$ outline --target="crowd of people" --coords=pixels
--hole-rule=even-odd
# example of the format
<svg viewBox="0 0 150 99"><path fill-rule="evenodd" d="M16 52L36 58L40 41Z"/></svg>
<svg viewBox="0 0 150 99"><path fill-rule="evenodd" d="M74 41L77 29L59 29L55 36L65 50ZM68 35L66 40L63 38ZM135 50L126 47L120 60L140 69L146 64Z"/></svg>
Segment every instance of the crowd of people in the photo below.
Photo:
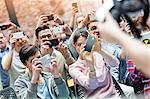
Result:
<svg viewBox="0 0 150 99"><path fill-rule="evenodd" d="M150 50L149 46L150 42L150 15L148 18L145 25L143 30L141 29L142 39L134 39L134 33L130 30L132 28L128 22L125 17L120 17L120 23L116 22L109 12L106 16L105 22L99 22L96 17L95 11L90 11L87 15L83 15L78 9L77 3L73 3L71 11L72 11L72 15L69 23L64 22L61 18L54 13L51 13L47 15L40 15L37 23L33 37L29 37L22 29L11 22L7 22L1 23L0 30L0 59L1 85L0 89L2 90L9 87L13 88L16 94L18 99L110 99L138 99L150 99L150 60ZM144 17L142 13L133 19L134 26L140 27L143 17Z"/></svg>

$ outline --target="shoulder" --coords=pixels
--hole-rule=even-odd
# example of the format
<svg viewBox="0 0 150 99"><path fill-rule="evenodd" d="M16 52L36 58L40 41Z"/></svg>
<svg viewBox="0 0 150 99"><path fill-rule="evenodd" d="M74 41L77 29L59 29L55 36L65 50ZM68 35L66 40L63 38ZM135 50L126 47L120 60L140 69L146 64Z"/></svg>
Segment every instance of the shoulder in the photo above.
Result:
<svg viewBox="0 0 150 99"><path fill-rule="evenodd" d="M93 52L93 56L97 58L101 58L99 59L103 58L101 54L97 52Z"/></svg>
<svg viewBox="0 0 150 99"><path fill-rule="evenodd" d="M17 79L16 79L14 83L14 87L24 86L28 86L30 81L30 79L28 75L26 74L23 74L19 75Z"/></svg>
<svg viewBox="0 0 150 99"><path fill-rule="evenodd" d="M17 79L16 80L16 81L23 80L28 80L29 82L30 79L28 75L29 74L24 73L26 74L23 74L19 75Z"/></svg>
<svg viewBox="0 0 150 99"><path fill-rule="evenodd" d="M73 70L78 69L85 68L87 63L86 62L86 61L78 59L76 62L70 65L69 66L69 70Z"/></svg>

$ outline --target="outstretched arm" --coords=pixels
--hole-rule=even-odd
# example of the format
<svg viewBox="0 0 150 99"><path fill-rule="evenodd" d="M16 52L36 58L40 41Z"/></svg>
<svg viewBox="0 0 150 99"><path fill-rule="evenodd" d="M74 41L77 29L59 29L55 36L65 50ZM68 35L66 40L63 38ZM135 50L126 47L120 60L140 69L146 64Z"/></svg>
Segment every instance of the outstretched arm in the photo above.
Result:
<svg viewBox="0 0 150 99"><path fill-rule="evenodd" d="M146 74L150 76L150 60L149 62L150 58L150 48L143 45L140 41L133 39L132 39L127 35L123 32L121 31L118 25L112 17L113 16L109 15L106 17L106 21L104 23L100 23L99 26L100 29L103 37L105 40L113 42L116 42L123 46L125 50L128 54L135 62L137 64L139 64L137 68L138 68L144 72ZM109 25L109 30L108 28Z"/></svg>

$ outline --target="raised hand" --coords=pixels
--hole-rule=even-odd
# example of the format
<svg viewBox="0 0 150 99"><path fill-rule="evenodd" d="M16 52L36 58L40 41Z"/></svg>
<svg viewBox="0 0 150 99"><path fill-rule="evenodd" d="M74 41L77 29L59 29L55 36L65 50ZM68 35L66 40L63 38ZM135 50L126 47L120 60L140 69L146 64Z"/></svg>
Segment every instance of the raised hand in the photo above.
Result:
<svg viewBox="0 0 150 99"><path fill-rule="evenodd" d="M50 68L50 72L53 74L54 78L58 78L60 76L57 63L56 59L53 57L51 57L51 63Z"/></svg>
<svg viewBox="0 0 150 99"><path fill-rule="evenodd" d="M51 47L50 41L45 41L43 42L42 42L40 46L40 50L42 55L45 55L50 53Z"/></svg>
<svg viewBox="0 0 150 99"><path fill-rule="evenodd" d="M61 41L57 47L57 49L61 52L64 57L69 57L69 52L67 46L68 45L66 45L62 42Z"/></svg>
<svg viewBox="0 0 150 99"><path fill-rule="evenodd" d="M31 83L38 83L40 76L40 74L42 70L42 65L38 58L36 58L32 60L32 76Z"/></svg>

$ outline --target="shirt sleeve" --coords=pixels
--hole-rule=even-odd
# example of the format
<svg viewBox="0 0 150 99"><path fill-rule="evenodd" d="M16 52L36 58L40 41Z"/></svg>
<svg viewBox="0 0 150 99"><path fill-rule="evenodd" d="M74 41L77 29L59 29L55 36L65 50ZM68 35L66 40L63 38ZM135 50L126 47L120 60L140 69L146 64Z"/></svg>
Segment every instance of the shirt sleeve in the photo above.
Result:
<svg viewBox="0 0 150 99"><path fill-rule="evenodd" d="M68 99L69 95L69 91L67 86L64 80L60 77L58 78L54 78L53 89L55 92L57 96L55 96L59 99Z"/></svg>
<svg viewBox="0 0 150 99"><path fill-rule="evenodd" d="M88 90L96 89L97 88L97 84L95 84L97 81L96 76L94 76L91 78L90 79L88 73L85 73L81 70L85 70L88 68L84 68L84 66L83 65L78 63L75 63L69 66L69 72L72 77L75 81L77 83L84 87Z"/></svg>
<svg viewBox="0 0 150 99"><path fill-rule="evenodd" d="M27 82L23 80L21 76L20 75L16 81L15 80L14 87L15 91L18 98L19 99L33 99L38 98L37 95L37 86L39 85L35 84L30 83L32 84L28 87L26 83L27 83Z"/></svg>

